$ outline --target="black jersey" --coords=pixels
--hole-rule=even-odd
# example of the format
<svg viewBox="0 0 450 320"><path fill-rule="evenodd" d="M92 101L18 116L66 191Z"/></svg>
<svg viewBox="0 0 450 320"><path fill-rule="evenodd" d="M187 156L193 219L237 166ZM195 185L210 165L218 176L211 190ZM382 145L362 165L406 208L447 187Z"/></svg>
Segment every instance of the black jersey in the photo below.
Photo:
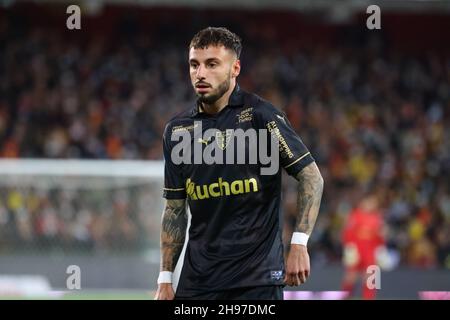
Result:
<svg viewBox="0 0 450 320"><path fill-rule="evenodd" d="M295 175L314 160L310 153L290 125L285 115L259 96L242 91L237 84L226 107L218 113L211 115L200 111L198 105L178 115L169 121L165 129L163 140L165 163L165 176L164 197L168 199L187 199L192 217L188 234L189 238L177 290L177 297L186 297L208 292L244 287L275 285L283 285L284 265L280 218L281 192L281 167L276 174L268 175L261 174L261 164L211 164L178 163L172 159L172 151L177 142L171 138L174 133L189 132L192 137L189 143L192 150L199 147L206 148L208 144L216 143L225 151L230 139L230 129L267 129L279 142L279 164L291 175ZM208 129L217 129L218 134L211 139L196 137L194 133L200 123L202 132ZM248 143L244 148L249 149Z"/></svg>

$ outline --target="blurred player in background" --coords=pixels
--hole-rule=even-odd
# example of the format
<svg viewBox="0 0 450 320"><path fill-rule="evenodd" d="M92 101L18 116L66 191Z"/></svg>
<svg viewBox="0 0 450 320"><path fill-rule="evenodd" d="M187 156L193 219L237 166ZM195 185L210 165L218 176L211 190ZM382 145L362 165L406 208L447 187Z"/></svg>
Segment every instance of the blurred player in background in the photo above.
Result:
<svg viewBox="0 0 450 320"><path fill-rule="evenodd" d="M323 187L323 179L313 158L291 126L284 114L267 101L255 95L241 90L235 80L241 71L239 57L242 47L240 37L224 28L207 28L196 34L189 47L189 61L191 81L198 99L196 105L173 118L166 127L164 134L165 180L164 196L167 200L162 220L161 243L162 257L156 299L283 299L283 285L296 286L306 281L310 271L309 256L306 245L318 215ZM278 139L279 145L274 152L279 152L280 165L291 175L298 180L298 203L297 220L285 268L280 222L281 190L281 170L276 169L276 173L264 175L260 174L261 162L256 165L204 164L189 163L175 164L172 158L173 143L170 136L175 132L193 132L200 122L203 130L214 128L221 131L209 139L194 136L190 143L191 150L196 150L196 144L209 146L217 143L223 151L228 143L228 130L239 129L245 130L254 129L261 135L259 129L269 130ZM184 245L187 222L186 203L188 204L192 215L188 242L176 294L172 286L172 274Z"/></svg>
<svg viewBox="0 0 450 320"><path fill-rule="evenodd" d="M343 231L343 262L346 269L343 281L343 290L348 292L350 297L353 295L356 282L361 276L362 280L362 297L365 299L374 299L376 295L376 289L372 289L367 286L367 268L372 265L377 265L379 259L383 254L385 250L383 219L381 211L379 207L379 201L376 194L372 193L368 193L350 213Z"/></svg>

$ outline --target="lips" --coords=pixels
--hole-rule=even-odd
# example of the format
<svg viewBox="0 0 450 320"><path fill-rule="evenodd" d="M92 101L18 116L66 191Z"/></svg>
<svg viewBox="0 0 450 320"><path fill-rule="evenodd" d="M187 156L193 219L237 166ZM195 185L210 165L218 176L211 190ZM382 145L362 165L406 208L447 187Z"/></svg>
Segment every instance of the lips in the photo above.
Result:
<svg viewBox="0 0 450 320"><path fill-rule="evenodd" d="M196 84L196 88L200 89L209 88L210 86L211 85L201 83L197 83L199 84Z"/></svg>
<svg viewBox="0 0 450 320"><path fill-rule="evenodd" d="M209 90L211 86L206 84L205 84L200 83L195 85L196 88L199 93L208 91Z"/></svg>

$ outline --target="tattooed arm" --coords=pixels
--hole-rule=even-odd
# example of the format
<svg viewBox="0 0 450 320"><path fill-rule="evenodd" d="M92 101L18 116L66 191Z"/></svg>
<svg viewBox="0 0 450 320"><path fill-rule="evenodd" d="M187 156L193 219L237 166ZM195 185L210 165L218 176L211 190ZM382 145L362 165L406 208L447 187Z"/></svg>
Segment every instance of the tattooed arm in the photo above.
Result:
<svg viewBox="0 0 450 320"><path fill-rule="evenodd" d="M324 182L315 161L307 166L297 174L298 186L297 207L298 213L297 220L294 231L311 235L315 223L319 212L320 205L323 189ZM306 246L297 244L291 244L290 250L286 266L286 272L285 283L291 286L298 285L305 282L310 273L310 268L309 255Z"/></svg>
<svg viewBox="0 0 450 320"><path fill-rule="evenodd" d="M320 205L323 189L324 181L315 162L313 162L297 174L296 178L299 182L298 187L297 204L298 214L297 221L294 232L302 232L311 235L315 223L319 212Z"/></svg>
<svg viewBox="0 0 450 320"><path fill-rule="evenodd" d="M186 199L175 199L177 200L168 199L162 216L161 245L161 256L160 271L166 271L173 272L182 251L185 239L186 230L188 219L186 209ZM158 290L155 298L159 300L170 300L174 298L173 288L171 283L162 283L158 285Z"/></svg>
<svg viewBox="0 0 450 320"><path fill-rule="evenodd" d="M161 260L160 271L168 271L173 272L184 245L186 229L188 220L186 210L186 203L185 199L180 200L167 200L162 219L161 242Z"/></svg>

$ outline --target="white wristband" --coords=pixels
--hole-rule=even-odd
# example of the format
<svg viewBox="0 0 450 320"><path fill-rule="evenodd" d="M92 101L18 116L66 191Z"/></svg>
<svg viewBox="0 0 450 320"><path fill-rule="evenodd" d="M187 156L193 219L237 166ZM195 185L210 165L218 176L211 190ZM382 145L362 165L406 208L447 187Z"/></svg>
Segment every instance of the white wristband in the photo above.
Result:
<svg viewBox="0 0 450 320"><path fill-rule="evenodd" d="M306 233L296 232L292 233L291 244L297 244L307 246L307 244L309 237Z"/></svg>
<svg viewBox="0 0 450 320"><path fill-rule="evenodd" d="M167 271L161 271L159 274L159 276L157 282L158 284L165 283L172 283L172 274L174 273Z"/></svg>

